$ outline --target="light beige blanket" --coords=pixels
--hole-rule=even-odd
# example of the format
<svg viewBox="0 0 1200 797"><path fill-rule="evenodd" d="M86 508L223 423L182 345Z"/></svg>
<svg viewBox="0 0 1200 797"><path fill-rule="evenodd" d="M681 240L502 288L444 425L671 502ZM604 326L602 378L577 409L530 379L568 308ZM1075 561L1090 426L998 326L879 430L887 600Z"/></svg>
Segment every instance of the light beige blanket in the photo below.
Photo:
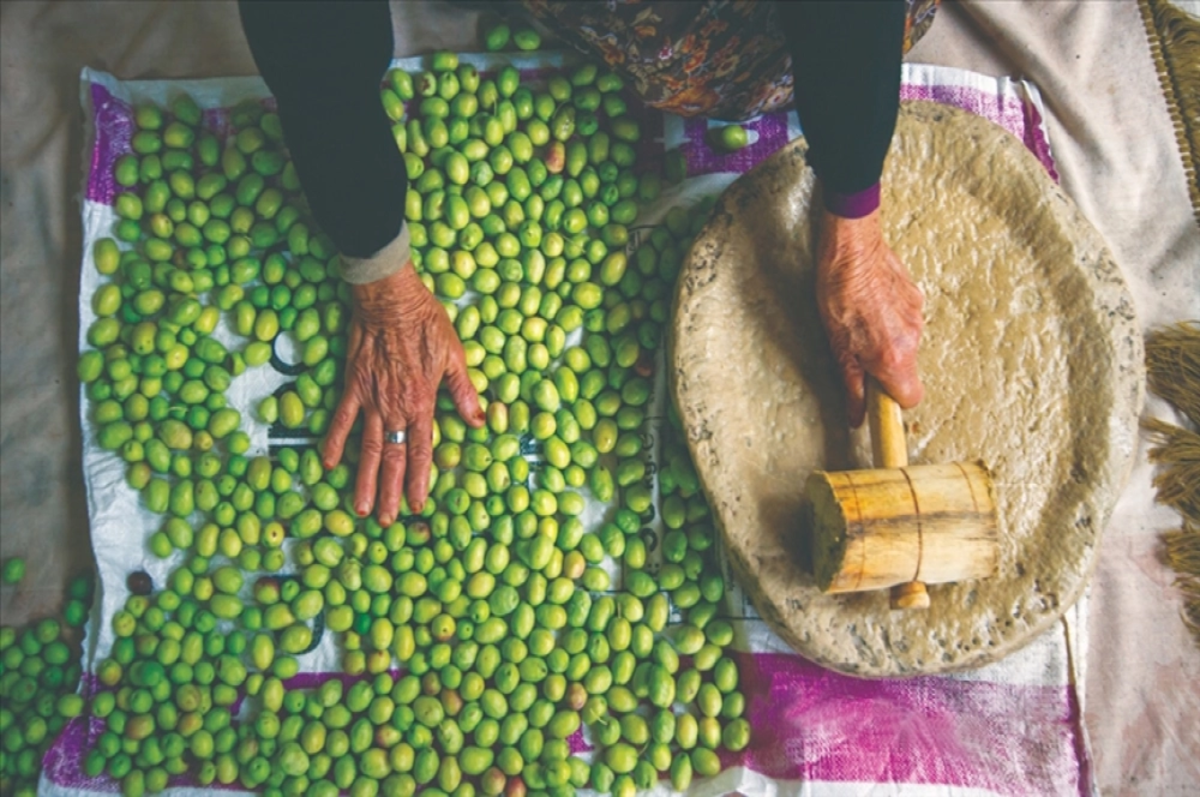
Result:
<svg viewBox="0 0 1200 797"><path fill-rule="evenodd" d="M91 559L81 481L75 362L83 139L77 80L84 65L131 79L241 75L255 72L232 2L5 2L0 7L0 557L21 554L30 562L25 587L0 593L0 620L11 624L57 607L67 574L88 565ZM1200 316L1200 241L1169 119L1136 4L1131 0L1085 2L986 0L947 2L930 32L908 59L1030 79L1041 89L1049 114L1050 142L1065 188L1107 239L1131 286L1144 327ZM1200 655L1182 625L1170 570L1159 561L1158 534L1179 522L1172 512L1154 505L1144 448L1103 542L1100 566L1091 591L1085 708L1096 780L1105 794L1194 794L1200 779ZM398 55L414 54L438 47L466 51L475 46L475 17L433 2L393 3ZM1176 421L1164 405L1150 399L1146 413Z"/></svg>

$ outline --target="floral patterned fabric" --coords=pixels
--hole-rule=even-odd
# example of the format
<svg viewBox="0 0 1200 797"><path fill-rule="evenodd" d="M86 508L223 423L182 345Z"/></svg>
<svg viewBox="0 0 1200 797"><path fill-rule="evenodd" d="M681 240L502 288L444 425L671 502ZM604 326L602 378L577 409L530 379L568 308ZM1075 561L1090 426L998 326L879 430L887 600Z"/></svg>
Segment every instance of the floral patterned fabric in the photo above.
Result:
<svg viewBox="0 0 1200 797"><path fill-rule="evenodd" d="M772 3L761 0L695 0L691 2L638 2L634 0L525 0L526 7L552 31L585 53L599 57L622 75L650 106L686 117L702 115L729 121L739 121L782 108L792 101L791 58ZM908 7L904 36L904 53L925 34L941 0L906 0Z"/></svg>

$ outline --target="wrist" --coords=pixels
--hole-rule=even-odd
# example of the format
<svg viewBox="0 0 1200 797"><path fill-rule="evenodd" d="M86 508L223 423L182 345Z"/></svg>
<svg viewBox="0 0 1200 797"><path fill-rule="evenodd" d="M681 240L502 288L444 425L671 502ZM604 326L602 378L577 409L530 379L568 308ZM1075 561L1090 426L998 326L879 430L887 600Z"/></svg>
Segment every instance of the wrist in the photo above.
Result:
<svg viewBox="0 0 1200 797"><path fill-rule="evenodd" d="M847 219L859 219L874 213L880 206L880 185L878 181L872 185L859 191L845 193L831 190L824 191L823 200L825 210L829 213Z"/></svg>
<svg viewBox="0 0 1200 797"><path fill-rule="evenodd" d="M339 273L343 280L352 285L358 285L376 282L397 272L402 265L410 261L411 257L410 235L407 223L404 223L392 241L373 254L365 257L340 256Z"/></svg>
<svg viewBox="0 0 1200 797"><path fill-rule="evenodd" d="M360 284L351 284L350 291L355 310L366 321L392 322L400 320L407 308L411 307L414 299L419 296L419 292L427 292L410 260L403 264L399 270L377 280Z"/></svg>
<svg viewBox="0 0 1200 797"><path fill-rule="evenodd" d="M877 256L884 245L878 209L865 216L851 219L826 211L822 213L819 234L818 272L827 275L871 265L879 260Z"/></svg>

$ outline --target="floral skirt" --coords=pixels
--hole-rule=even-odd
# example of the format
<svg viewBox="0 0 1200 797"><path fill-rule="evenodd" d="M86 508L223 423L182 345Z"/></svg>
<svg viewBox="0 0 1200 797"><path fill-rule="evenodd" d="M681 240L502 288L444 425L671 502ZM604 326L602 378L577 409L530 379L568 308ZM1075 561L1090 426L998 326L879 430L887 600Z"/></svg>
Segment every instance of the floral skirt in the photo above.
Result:
<svg viewBox="0 0 1200 797"><path fill-rule="evenodd" d="M775 18L775 3L758 0L695 0L691 2L626 2L622 0L553 1L525 0L526 7L549 29L585 53L599 57L623 76L650 106L684 116L705 116L728 121L743 120L787 106L792 100L791 56ZM903 47L905 53L925 34L932 22L940 0L909 0Z"/></svg>

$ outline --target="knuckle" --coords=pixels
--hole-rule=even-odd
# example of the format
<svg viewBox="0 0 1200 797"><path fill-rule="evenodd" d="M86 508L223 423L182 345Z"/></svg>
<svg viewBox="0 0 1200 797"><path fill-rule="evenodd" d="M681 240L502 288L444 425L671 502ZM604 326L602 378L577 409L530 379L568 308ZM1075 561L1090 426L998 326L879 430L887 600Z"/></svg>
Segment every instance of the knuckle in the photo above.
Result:
<svg viewBox="0 0 1200 797"><path fill-rule="evenodd" d="M883 350L877 360L878 367L885 373L898 375L909 369L911 358L905 347L896 346L887 348Z"/></svg>
<svg viewBox="0 0 1200 797"><path fill-rule="evenodd" d="M435 407L435 401L430 392L422 392L415 400L412 405L413 419L425 423L433 416Z"/></svg>
<svg viewBox="0 0 1200 797"><path fill-rule="evenodd" d="M470 401L476 399L478 395L474 385L464 370L461 376L456 379L452 380L450 387L453 395L460 401Z"/></svg>

